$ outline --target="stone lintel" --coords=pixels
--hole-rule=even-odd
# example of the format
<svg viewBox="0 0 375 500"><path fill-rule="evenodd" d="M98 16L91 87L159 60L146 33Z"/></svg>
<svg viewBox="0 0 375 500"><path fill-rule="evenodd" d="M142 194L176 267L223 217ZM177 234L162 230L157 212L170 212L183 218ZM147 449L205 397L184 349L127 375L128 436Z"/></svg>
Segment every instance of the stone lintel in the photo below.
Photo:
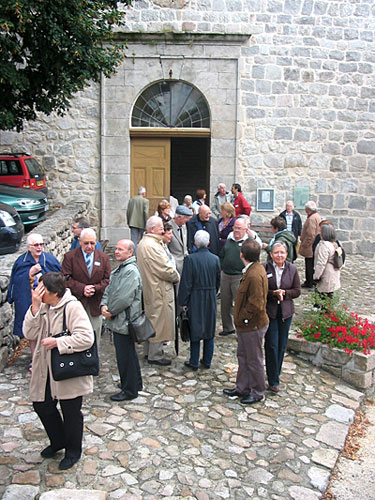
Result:
<svg viewBox="0 0 375 500"><path fill-rule="evenodd" d="M113 40L117 42L121 41L136 42L146 44L153 44L157 43L174 44L200 43L204 42L205 44L210 43L215 44L217 43L234 45L242 45L251 37L250 33L246 34L238 33L216 33L176 32L157 32L153 33L129 32L118 32L113 34Z"/></svg>

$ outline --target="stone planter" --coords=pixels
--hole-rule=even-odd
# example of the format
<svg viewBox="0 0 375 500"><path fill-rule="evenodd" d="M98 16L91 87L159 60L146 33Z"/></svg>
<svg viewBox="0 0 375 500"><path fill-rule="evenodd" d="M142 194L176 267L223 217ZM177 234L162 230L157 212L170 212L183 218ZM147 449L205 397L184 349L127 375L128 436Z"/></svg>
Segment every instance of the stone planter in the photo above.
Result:
<svg viewBox="0 0 375 500"><path fill-rule="evenodd" d="M373 386L375 379L375 353L368 355L358 352L353 352L349 354L342 350L337 348L331 348L319 342L309 342L302 338L297 338L295 333L291 332L288 342L287 349L298 354L299 356L341 378L358 388L363 389L368 389Z"/></svg>

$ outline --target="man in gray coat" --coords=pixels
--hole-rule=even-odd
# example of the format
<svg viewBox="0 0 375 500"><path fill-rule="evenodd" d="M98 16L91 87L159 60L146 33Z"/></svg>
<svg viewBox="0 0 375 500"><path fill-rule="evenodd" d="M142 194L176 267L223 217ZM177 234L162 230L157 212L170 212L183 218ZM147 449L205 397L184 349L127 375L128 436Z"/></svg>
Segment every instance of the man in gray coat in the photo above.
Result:
<svg viewBox="0 0 375 500"><path fill-rule="evenodd" d="M170 251L175 260L178 273L181 275L183 266L183 262L185 257L188 253L187 248L187 237L186 222L193 216L193 212L187 206L179 205L175 211L175 216L171 221L173 237L171 241L168 245Z"/></svg>
<svg viewBox="0 0 375 500"><path fill-rule="evenodd" d="M121 391L111 396L111 400L116 401L132 400L138 397L138 391L142 390L142 380L138 357L135 348L134 340L129 334L127 323L128 319L134 320L142 313L142 283L141 278L134 255L134 245L132 241L124 239L117 243L115 251L115 258L120 264L111 274L109 284L104 293L101 303L101 313L106 320L106 325L113 333L113 339L116 352L117 365L120 376Z"/></svg>
<svg viewBox="0 0 375 500"><path fill-rule="evenodd" d="M131 231L131 239L135 246L135 251L138 244L143 235L147 219L149 218L149 201L146 197L146 188L142 186L138 190L138 195L130 199L128 204L127 213L127 221Z"/></svg>

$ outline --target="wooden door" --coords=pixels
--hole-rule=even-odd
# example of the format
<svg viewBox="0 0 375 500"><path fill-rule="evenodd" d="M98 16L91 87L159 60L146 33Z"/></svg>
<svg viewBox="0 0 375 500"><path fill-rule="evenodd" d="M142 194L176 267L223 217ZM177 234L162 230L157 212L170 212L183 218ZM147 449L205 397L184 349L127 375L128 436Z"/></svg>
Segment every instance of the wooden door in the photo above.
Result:
<svg viewBox="0 0 375 500"><path fill-rule="evenodd" d="M170 138L131 138L131 197L137 195L139 186L144 186L147 191L146 196L149 200L150 204L150 215L153 215L157 208L158 203L163 199L169 200L170 192Z"/></svg>

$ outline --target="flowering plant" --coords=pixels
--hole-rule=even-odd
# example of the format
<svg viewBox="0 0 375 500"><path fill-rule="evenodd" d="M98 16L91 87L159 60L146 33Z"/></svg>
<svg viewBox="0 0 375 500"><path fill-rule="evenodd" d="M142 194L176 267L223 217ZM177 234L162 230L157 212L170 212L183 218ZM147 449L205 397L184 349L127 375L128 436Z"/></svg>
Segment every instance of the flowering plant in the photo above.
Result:
<svg viewBox="0 0 375 500"><path fill-rule="evenodd" d="M370 349L375 347L375 325L370 323L367 319L363 319L355 313L349 311L347 306L339 303L339 297L325 298L316 293L312 293L310 299L312 306L304 316L303 320L297 322L297 338L303 338L307 341L316 342L320 342L329 346L344 349L346 353L350 354L354 351L362 351L365 355L370 354Z"/></svg>

